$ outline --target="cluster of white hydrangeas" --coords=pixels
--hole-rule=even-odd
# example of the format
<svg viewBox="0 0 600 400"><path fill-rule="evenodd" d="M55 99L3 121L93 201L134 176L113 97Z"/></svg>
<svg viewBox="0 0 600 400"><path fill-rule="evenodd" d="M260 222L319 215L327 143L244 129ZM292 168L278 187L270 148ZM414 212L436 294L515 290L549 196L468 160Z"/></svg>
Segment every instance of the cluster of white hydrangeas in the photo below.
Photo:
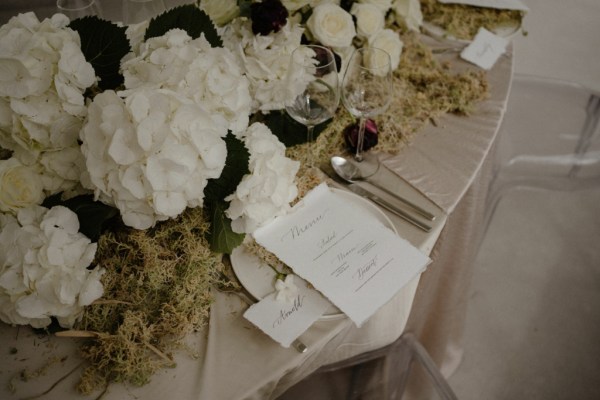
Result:
<svg viewBox="0 0 600 400"><path fill-rule="evenodd" d="M122 64L126 89L136 89L144 87L169 89L193 100L208 112L221 114L228 122L228 128L236 135L247 129L251 104L249 84L237 60L230 51L224 48L212 48L203 35L193 40L184 30L174 29L162 36L149 39L140 45L138 54L129 54Z"/></svg>
<svg viewBox="0 0 600 400"><path fill-rule="evenodd" d="M49 210L39 205L19 210L17 217L9 214L0 214L0 320L10 324L29 324L36 328L48 326L51 322L51 317L56 317L61 327L70 328L81 315L83 308L102 296L103 290L100 278L104 271L100 268L88 269L95 255L97 245L79 232L79 222L76 214L63 206L56 206Z"/></svg>
<svg viewBox="0 0 600 400"><path fill-rule="evenodd" d="M261 225L277 216L285 214L290 208L289 203L295 199L298 193L295 178L299 168L299 162L291 160L285 156L285 146L271 132L267 126L261 123L254 123L248 129L244 137L244 143L250 154L249 165L250 173L244 176L234 193L224 200L230 201L230 206L226 212L227 216L232 219L232 230L241 233L251 233Z"/></svg>
<svg viewBox="0 0 600 400"><path fill-rule="evenodd" d="M239 17L223 28L219 30L224 46L233 52L238 58L240 65L244 67L244 72L250 83L250 93L253 100L251 112L276 110L283 109L289 96L287 85L289 62L289 56L300 44L304 27L296 23L289 21L279 32L266 35L255 35L252 31L252 22L247 18Z"/></svg>
<svg viewBox="0 0 600 400"><path fill-rule="evenodd" d="M40 171L46 195L70 189L76 186L84 163L78 148L78 134L87 112L83 95L84 91L96 82L95 72L84 56L80 48L80 38L76 32L67 27L69 19L60 13L40 22L33 12L13 17L0 28L0 146L13 151L13 156L22 163Z"/></svg>
<svg viewBox="0 0 600 400"><path fill-rule="evenodd" d="M178 216L188 207L202 206L204 197L203 191L209 179L219 177L225 165L227 150L223 139L227 133L227 122L218 114L212 114L185 96L167 89L142 88L128 90L123 99L113 91L106 91L96 96L89 107L88 120L81 133L82 151L86 159L88 174L83 185L94 190L96 198L106 203L115 205L120 211L124 223L137 229L147 229L157 222Z"/></svg>

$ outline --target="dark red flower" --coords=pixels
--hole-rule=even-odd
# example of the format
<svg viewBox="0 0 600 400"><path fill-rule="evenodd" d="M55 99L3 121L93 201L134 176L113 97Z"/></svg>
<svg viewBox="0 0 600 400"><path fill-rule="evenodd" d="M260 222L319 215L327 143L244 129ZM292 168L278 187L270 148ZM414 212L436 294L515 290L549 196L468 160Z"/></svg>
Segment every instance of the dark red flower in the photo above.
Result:
<svg viewBox="0 0 600 400"><path fill-rule="evenodd" d="M378 141L378 131L377 126L374 120L368 119L365 122L365 129L363 147L363 152L377 145ZM352 153L356 152L357 140L358 142L359 123L357 122L347 126L344 130L343 133L346 145Z"/></svg>
<svg viewBox="0 0 600 400"><path fill-rule="evenodd" d="M250 7L251 9L252 30L255 35L261 34L263 35L267 35L272 32L279 32L283 26L287 23L288 11L283 5L280 0L264 0L259 3L252 3Z"/></svg>

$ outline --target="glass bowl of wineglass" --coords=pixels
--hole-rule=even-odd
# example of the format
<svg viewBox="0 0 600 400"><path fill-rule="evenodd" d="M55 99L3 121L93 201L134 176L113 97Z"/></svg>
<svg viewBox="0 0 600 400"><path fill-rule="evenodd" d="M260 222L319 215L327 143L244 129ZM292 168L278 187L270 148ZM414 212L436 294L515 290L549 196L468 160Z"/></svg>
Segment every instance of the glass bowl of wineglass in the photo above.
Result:
<svg viewBox="0 0 600 400"><path fill-rule="evenodd" d="M365 126L366 119L371 118L386 111L391 102L393 93L391 58L387 52L381 49L373 47L357 48L350 58L342 81L341 90L342 101L346 109L355 117L359 119L359 129L356 150L353 158L363 177L371 176L376 173L380 165L379 160L375 154L363 151Z"/></svg>
<svg viewBox="0 0 600 400"><path fill-rule="evenodd" d="M312 147L314 127L319 124L333 117L338 107L340 98L337 67L333 52L328 48L317 45L301 45L292 52L287 77L287 99L285 107L287 113L296 121L307 127L307 144L306 163L309 168L313 166L314 158Z"/></svg>

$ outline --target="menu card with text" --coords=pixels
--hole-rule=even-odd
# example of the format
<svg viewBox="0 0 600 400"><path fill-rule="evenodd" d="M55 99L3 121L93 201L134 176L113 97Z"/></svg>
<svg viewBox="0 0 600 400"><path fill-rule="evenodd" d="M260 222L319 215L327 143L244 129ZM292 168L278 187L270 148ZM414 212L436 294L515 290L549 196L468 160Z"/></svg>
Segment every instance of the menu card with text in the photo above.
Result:
<svg viewBox="0 0 600 400"><path fill-rule="evenodd" d="M293 269L295 273L310 283L356 323L358 327L387 302L405 285L425 269L430 260L416 248L393 232L364 207L357 206L356 202L348 201L347 197L336 194L324 183L310 192L291 212L258 229L254 234L255 240Z"/></svg>

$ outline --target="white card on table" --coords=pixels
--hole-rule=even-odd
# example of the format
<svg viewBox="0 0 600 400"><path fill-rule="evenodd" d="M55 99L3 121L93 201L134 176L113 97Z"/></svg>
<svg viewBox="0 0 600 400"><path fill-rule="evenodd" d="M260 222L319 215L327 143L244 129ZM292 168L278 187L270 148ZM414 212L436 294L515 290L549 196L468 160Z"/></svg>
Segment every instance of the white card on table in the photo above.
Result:
<svg viewBox="0 0 600 400"><path fill-rule="evenodd" d="M254 232L255 240L293 269L295 273L309 282L354 321L359 326L387 302L407 283L424 270L430 260L416 248L389 229L368 212L332 192L324 183L310 192L288 215L282 216Z"/></svg>
<svg viewBox="0 0 600 400"><path fill-rule="evenodd" d="M509 41L506 39L492 33L484 28L480 28L474 39L460 54L462 58L486 70L491 69L500 56L505 53Z"/></svg>
<svg viewBox="0 0 600 400"><path fill-rule="evenodd" d="M294 282L298 290L296 295L289 301L281 300L277 300L276 296L276 292L267 296L257 303L253 305L244 313L244 317L286 348L315 322L327 309L331 303L326 299L317 291L308 287L304 281L298 277L295 277Z"/></svg>
<svg viewBox="0 0 600 400"><path fill-rule="evenodd" d="M516 10L527 11L530 9L520 0L439 0L440 3L453 4L461 4L481 7L501 9L510 10Z"/></svg>

